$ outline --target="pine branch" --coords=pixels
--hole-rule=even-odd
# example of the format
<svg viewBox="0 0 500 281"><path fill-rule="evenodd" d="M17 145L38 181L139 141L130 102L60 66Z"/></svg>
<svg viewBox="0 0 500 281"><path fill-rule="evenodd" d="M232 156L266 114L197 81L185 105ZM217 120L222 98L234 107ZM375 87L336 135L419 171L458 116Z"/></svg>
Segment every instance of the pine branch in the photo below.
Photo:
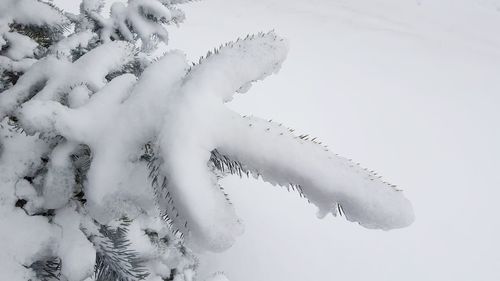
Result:
<svg viewBox="0 0 500 281"><path fill-rule="evenodd" d="M91 152L89 147L85 145L82 145L81 148L71 155L72 161L76 171L75 176L75 182L76 184L74 193L72 199L78 201L81 205L85 205L87 201L84 190L84 184L87 178L87 173L90 168L92 157Z"/></svg>
<svg viewBox="0 0 500 281"><path fill-rule="evenodd" d="M11 71L2 71L0 75L0 92L2 92L10 88L14 85L15 85L17 81L22 74L22 73Z"/></svg>
<svg viewBox="0 0 500 281"><path fill-rule="evenodd" d="M61 274L61 268L62 262L59 257L50 257L45 259L37 261L33 263L27 267L34 271L35 275L39 281L49 281L60 280Z"/></svg>
<svg viewBox="0 0 500 281"><path fill-rule="evenodd" d="M257 174L249 170L241 163L237 161L233 160L226 156L221 154L215 149L211 152L210 163L218 170L223 173L227 173L240 176L246 175L248 178L250 174Z"/></svg>
<svg viewBox="0 0 500 281"><path fill-rule="evenodd" d="M146 144L142 158L148 162L149 176L155 195L157 206L163 219L165 220L176 237L183 238L189 230L187 221L182 218L176 208L175 201L171 195L168 185L168 178L161 174L161 169L162 161L155 154L151 144ZM252 175L257 178L261 175L257 170L248 170L243 164L224 155L215 150L213 150L208 164L218 179L228 174L236 175L240 177ZM298 193L300 197L305 198L301 186L290 182L288 185L284 185L288 192L294 191ZM228 195L222 185L218 184L217 185L229 204L232 204Z"/></svg>
<svg viewBox="0 0 500 281"><path fill-rule="evenodd" d="M122 66L122 68L118 71L116 71L112 72L105 76L105 78L108 82L117 77L124 74L129 73L139 77L142 72L143 72L145 67L144 66L140 61L139 59L135 58L133 58L135 59Z"/></svg>
<svg viewBox="0 0 500 281"><path fill-rule="evenodd" d="M137 252L129 248L131 244L127 237L128 227L131 221L126 218L122 218L119 226L115 228L95 222L89 228L81 227L83 232L94 245L96 250L95 281L132 281L141 280L149 275L143 266L142 261ZM97 229L88 229L94 227Z"/></svg>
<svg viewBox="0 0 500 281"><path fill-rule="evenodd" d="M11 30L18 33L29 37L39 44L42 48L47 48L63 38L63 33L69 30L69 26L60 25L55 27L44 26L26 25L21 24L17 23L14 23L9 26Z"/></svg>
<svg viewBox="0 0 500 281"><path fill-rule="evenodd" d="M224 174L229 174L236 175L240 177L246 176L247 177L253 176L253 177L257 178L262 175L256 170L251 170L242 163L222 154L216 149L211 152L210 162L213 167L219 171ZM292 183L288 183L288 185L284 185L288 192L293 191L298 192L300 197L305 197L299 184ZM221 190L224 194L229 201L228 195L225 192L222 186L220 186Z"/></svg>
<svg viewBox="0 0 500 281"><path fill-rule="evenodd" d="M157 207L163 220L167 223L172 233L178 238L182 239L187 231L187 221L179 222L181 218L175 206L175 203L168 189L168 181L167 177L161 174L160 171L161 162L159 158L155 156L154 152L149 144L145 146L147 153L143 155L143 159L148 159L149 178L154 191Z"/></svg>

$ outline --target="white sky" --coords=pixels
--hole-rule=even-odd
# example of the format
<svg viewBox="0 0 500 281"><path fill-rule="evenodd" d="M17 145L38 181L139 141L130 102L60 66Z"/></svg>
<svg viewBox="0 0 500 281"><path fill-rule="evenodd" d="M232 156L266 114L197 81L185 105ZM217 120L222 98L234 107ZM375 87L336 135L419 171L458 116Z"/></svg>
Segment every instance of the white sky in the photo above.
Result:
<svg viewBox="0 0 500 281"><path fill-rule="evenodd" d="M500 222L497 216L500 212L500 128L500 0L375 0L371 1L355 0L206 0L185 5L187 20L179 29L172 28L170 47L184 50L193 61L211 48L249 33L273 29L291 41L290 54L279 74L255 85L247 94L237 97L231 106L240 112L280 121L302 132L317 136L334 151L381 173L386 179L404 189L407 197L413 202L417 220L410 228L387 232L368 230L339 218L316 219L314 208L286 190L253 180L228 179L224 182L240 216L245 221L246 232L228 252L202 256L202 272L225 271L232 281L260 281L395 280L500 280ZM66 8L77 7L78 1L58 0Z"/></svg>

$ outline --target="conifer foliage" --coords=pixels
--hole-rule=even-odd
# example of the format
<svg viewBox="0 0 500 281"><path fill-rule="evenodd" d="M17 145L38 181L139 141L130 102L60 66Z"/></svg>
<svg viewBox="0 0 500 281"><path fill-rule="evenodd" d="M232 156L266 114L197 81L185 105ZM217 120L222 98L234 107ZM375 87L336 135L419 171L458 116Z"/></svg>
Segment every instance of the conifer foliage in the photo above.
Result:
<svg viewBox="0 0 500 281"><path fill-rule="evenodd" d="M331 152L314 138L294 135L293 131L275 122L240 115L224 105L238 93L248 92L252 84L278 71L287 54L287 42L273 32L255 34L221 45L195 63L189 63L182 51L170 51L159 57L153 57L151 52L168 43L168 25L179 25L186 17L180 9L185 0L131 0L112 4L108 17L103 15L104 0L82 0L79 14L64 12L50 3L39 0L0 0L0 246L0 280L132 281L137 280L195 280L197 262L191 250L222 251L230 247L243 231L243 226L219 180L226 175L252 176L296 191L319 208L318 215L339 214L368 228L390 229L408 226L414 220L411 205L395 187L381 180L379 176ZM227 280L219 272L209 280Z"/></svg>

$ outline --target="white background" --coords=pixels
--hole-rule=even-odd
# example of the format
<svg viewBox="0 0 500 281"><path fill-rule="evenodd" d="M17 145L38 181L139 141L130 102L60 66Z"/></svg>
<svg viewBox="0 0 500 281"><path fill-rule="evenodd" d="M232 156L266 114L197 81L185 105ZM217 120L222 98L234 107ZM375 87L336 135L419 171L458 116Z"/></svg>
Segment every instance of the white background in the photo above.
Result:
<svg viewBox="0 0 500 281"><path fill-rule="evenodd" d="M188 19L178 28L172 27L170 48L180 48L193 60L222 43L250 33L272 29L290 40L290 53L279 74L255 85L247 94L239 96L229 105L243 114L254 115L282 122L302 133L308 133L327 143L332 150L384 175L385 179L399 186L413 203L417 221L409 228L387 232L368 230L339 218L316 219L314 208L296 194L252 179L228 178L224 183L241 218L245 221L246 232L229 251L221 254L201 255L202 275L221 269L233 281L409 280L500 280L500 125L500 0L253 0L208 0L183 5ZM79 1L58 0L69 10L74 9Z"/></svg>

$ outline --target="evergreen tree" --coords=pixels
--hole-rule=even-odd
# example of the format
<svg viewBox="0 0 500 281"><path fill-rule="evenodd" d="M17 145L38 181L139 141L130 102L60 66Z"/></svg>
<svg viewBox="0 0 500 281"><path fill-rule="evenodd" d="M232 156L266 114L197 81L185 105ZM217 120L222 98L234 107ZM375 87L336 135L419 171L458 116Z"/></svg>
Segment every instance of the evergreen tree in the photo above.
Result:
<svg viewBox="0 0 500 281"><path fill-rule="evenodd" d="M159 57L152 57L151 52L168 42L167 25L182 23L185 14L178 7L189 0L129 0L126 4L119 2L112 4L109 17L103 17L104 0L82 0L79 15L64 12L50 3L37 0L0 0L0 204L0 280L121 280L195 280L197 262L191 250L221 251L227 249L242 232L242 226L229 199L218 182L224 175L254 176L296 191L319 209L318 215L339 214L368 228L390 229L407 226L414 220L411 205L394 186L384 182L375 173L332 153L313 137L294 135L292 130L274 122L237 114L224 106L235 94L248 91L253 83L278 71L287 54L287 42L272 32L255 34L220 46L192 65L180 51L170 51ZM217 274L210 280L226 280L223 275Z"/></svg>

